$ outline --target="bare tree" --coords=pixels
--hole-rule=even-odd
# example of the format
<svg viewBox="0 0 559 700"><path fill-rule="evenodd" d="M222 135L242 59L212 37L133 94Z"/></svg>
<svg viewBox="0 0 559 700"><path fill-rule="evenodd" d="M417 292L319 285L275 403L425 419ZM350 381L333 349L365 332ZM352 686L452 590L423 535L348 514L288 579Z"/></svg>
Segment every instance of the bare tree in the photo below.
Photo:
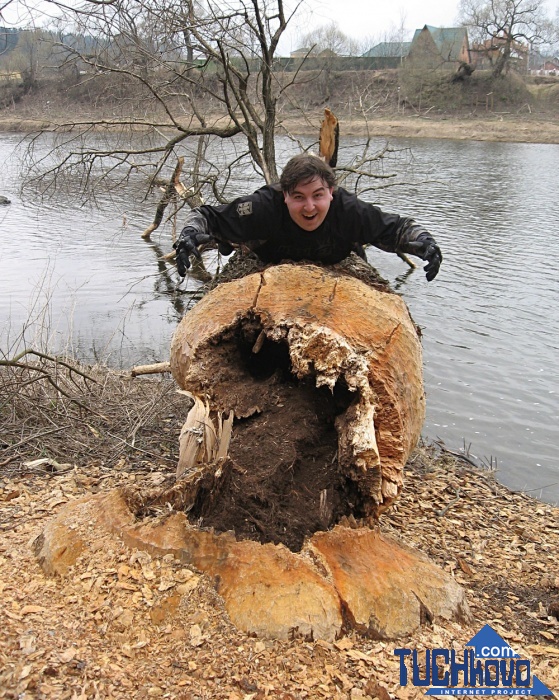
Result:
<svg viewBox="0 0 559 700"><path fill-rule="evenodd" d="M542 0L460 0L460 19L469 29L471 37L477 39L492 62L494 75L498 76L508 71L518 51L525 52L531 47L545 44L552 40L554 29L552 21L548 18Z"/></svg>
<svg viewBox="0 0 559 700"><path fill-rule="evenodd" d="M301 46L308 47L310 55L317 55L323 52L331 52L337 55L351 55L357 47L357 43L340 30L338 26L334 21L316 28L303 34L299 37L298 42Z"/></svg>
<svg viewBox="0 0 559 700"><path fill-rule="evenodd" d="M90 90L86 113L50 124L48 133L40 132L27 140L27 186L44 198L61 191L83 202L122 186L139 188L139 198L159 186L164 191L152 224L142 234L146 240L161 223L171 219L174 228L181 206L198 206L201 200L217 203L228 202L237 191L240 178L257 186L278 180L277 129L290 136L282 121L284 104L302 120L309 117L291 101L290 89L301 80L317 80L316 74L302 79L299 71L284 72L276 59L277 45L292 16L285 13L283 0L231 0L225 3L208 0L203 6L195 0L84 0L77 6L65 6L62 0L49 0L51 6L64 10L70 20L65 29L58 25L58 50L62 69L72 65L80 79L76 89ZM365 177L380 178L383 187L387 177L382 168L383 151L377 157L369 149L357 167L361 185ZM293 151L303 147L295 137ZM370 104L363 114L371 115Z"/></svg>
<svg viewBox="0 0 559 700"><path fill-rule="evenodd" d="M396 55L403 56L403 47L412 33L406 26L407 16L404 10L401 7L397 24L392 23L388 29L382 32L376 34L372 34L360 40L359 45L360 49L358 53L363 54L372 48L379 44L388 44L392 45Z"/></svg>
<svg viewBox="0 0 559 700"><path fill-rule="evenodd" d="M4 15L5 11L12 2L14 0L0 0L0 19L4 19Z"/></svg>
<svg viewBox="0 0 559 700"><path fill-rule="evenodd" d="M73 8L52 0L50 4L64 9L71 22L72 36L81 36L81 41L60 40L58 48L64 55L64 64L79 64L87 82L109 92L115 106L113 118L69 119L56 125L61 136L57 142L59 159L34 159L31 149L28 164L33 166L42 194L48 194L61 184L64 173L82 190L98 186L110 177L112 186L144 173L153 183L175 166L177 156L186 152L199 157L208 146L208 138L228 139L237 135L235 162L250 162L259 177L269 183L277 179L275 139L278 122L277 100L289 86L289 81L279 81L274 74L274 64L278 43L290 19L281 0L235 0L225 3L208 2L202 7L194 0L116 0L109 2L85 0ZM197 174L200 181L213 188L213 196L220 201L229 180L228 170L219 170L214 162L208 162L205 171L198 166ZM124 146L124 134L140 131L143 138L141 147ZM96 132L97 147L93 148L80 137ZM100 147L101 135L112 129L113 138Z"/></svg>

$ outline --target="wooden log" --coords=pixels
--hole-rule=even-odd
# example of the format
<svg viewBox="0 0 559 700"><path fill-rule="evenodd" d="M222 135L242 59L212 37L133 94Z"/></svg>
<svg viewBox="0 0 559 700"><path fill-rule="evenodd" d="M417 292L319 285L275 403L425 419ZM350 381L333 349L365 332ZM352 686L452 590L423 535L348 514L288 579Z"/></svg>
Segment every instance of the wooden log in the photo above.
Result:
<svg viewBox="0 0 559 700"><path fill-rule="evenodd" d="M337 163L339 140L339 124L338 120L328 107L324 109L324 117L319 134L319 154L331 167L335 167Z"/></svg>
<svg viewBox="0 0 559 700"><path fill-rule="evenodd" d="M330 526L345 516L376 517L395 500L402 487L405 464L420 435L425 407L419 334L404 302L398 295L373 288L358 280L328 269L305 264L276 266L217 287L184 316L172 339L170 363L174 379L184 389L208 402L210 413L235 412L230 451L236 481L221 500L207 493L212 508L204 509L204 495L197 494L199 515L207 518L206 523L219 529L235 529L235 516L231 513L232 522L222 522L236 492L259 540L282 541L296 550L311 531ZM274 510L274 493L285 488L278 472L291 482L292 491L281 496L276 508L285 510L294 529L303 509L307 519L291 541L270 530L267 515ZM208 463L208 473L216 469Z"/></svg>
<svg viewBox="0 0 559 700"><path fill-rule="evenodd" d="M170 364L169 362L161 362L148 365L140 365L136 366L131 369L131 375L134 377L142 375L162 373L166 373L171 371Z"/></svg>

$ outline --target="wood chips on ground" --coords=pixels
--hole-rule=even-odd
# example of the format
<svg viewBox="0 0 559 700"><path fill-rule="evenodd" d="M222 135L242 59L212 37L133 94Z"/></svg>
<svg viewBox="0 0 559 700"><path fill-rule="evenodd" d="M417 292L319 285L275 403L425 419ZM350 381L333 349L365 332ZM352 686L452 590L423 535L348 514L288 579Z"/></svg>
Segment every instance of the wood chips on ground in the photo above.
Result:
<svg viewBox="0 0 559 700"><path fill-rule="evenodd" d="M475 622L466 628L454 623L427 625L408 638L396 641L377 641L351 634L333 643L296 639L286 642L252 638L232 627L210 580L171 558L154 559L144 552L132 551L117 539L93 531L89 546L66 578L47 579L33 556L30 545L52 516L70 500L133 483L157 486L176 468L179 427L187 410L169 378L132 379L104 370L95 370L96 385L75 389L81 400L80 407L59 395L57 406L34 408L28 392L39 391L37 383L28 384L12 395L11 414L2 406L3 433L0 457L0 698L41 699L153 698L241 700L319 698L424 698L426 689L400 685L396 647L416 649L449 648L460 650L487 623L523 657L531 659L531 672L552 690L559 690L559 563L559 509L506 489L489 474L437 445L419 447L408 464L403 495L381 520L381 529L420 549L465 587ZM42 438L56 418L65 429ZM27 420L16 416L27 396ZM3 395L12 381L4 373ZM17 434L16 419L23 421Z"/></svg>

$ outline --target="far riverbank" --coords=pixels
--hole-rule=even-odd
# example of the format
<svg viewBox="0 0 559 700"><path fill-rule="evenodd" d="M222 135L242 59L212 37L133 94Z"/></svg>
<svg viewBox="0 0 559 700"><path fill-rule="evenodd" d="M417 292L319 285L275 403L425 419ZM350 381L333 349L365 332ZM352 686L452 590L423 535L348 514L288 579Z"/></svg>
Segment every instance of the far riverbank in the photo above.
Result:
<svg viewBox="0 0 559 700"><path fill-rule="evenodd" d="M367 121L340 117L340 136L365 136L403 138L427 138L504 142L559 144L559 115L517 115L489 113L483 117L475 115L456 116L417 114L377 117ZM8 132L31 133L43 130L54 131L63 120L47 120L36 117L0 114L0 131ZM282 120L278 133L284 130L296 136L317 134L322 114L317 113L304 123L299 117L287 117ZM105 120L102 128L119 128L118 124L110 125L110 120ZM146 127L143 123L138 122L138 131Z"/></svg>

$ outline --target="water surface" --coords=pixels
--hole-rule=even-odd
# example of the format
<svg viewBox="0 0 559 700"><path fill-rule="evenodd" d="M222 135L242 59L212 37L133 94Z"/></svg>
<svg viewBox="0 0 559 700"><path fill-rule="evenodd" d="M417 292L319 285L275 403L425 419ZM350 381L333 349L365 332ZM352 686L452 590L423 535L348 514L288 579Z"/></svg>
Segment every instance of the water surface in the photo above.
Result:
<svg viewBox="0 0 559 700"><path fill-rule="evenodd" d="M413 216L433 232L444 252L444 261L438 278L429 284L419 270L411 273L398 257L369 248L369 258L405 298L417 323L422 327L427 398L426 438L441 438L449 448L459 450L466 445L477 458L497 466L499 479L514 489L522 489L551 502L559 502L559 466L556 447L559 436L559 373L557 366L559 339L559 286L557 278L559 203L559 145L549 145L403 139L393 142L407 157L384 165L386 172L397 168L405 185L365 195L387 210ZM70 196L56 203L22 200L18 194L21 177L13 151L21 137L0 133L0 193L12 199L12 205L0 208L0 318L2 325L1 350L8 354L24 336L29 346L47 342L50 348L65 348L87 361L101 360L121 366L166 360L172 332L190 299L173 291L178 278L159 259L170 247L170 224L160 228L147 243L139 235L152 219L159 194L144 201L132 187L101 196L98 209L82 205ZM350 153L358 148L358 140L345 141ZM285 158L291 147L280 142Z"/></svg>

